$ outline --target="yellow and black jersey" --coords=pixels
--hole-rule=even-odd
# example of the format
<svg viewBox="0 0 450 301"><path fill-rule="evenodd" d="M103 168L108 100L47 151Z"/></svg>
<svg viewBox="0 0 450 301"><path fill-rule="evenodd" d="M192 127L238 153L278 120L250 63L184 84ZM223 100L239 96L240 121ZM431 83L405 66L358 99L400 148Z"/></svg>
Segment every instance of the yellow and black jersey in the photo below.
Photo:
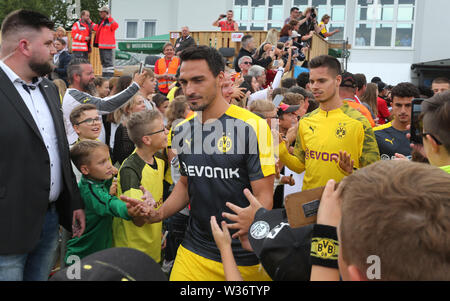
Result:
<svg viewBox="0 0 450 301"><path fill-rule="evenodd" d="M305 172L303 186L303 190L307 190L323 186L331 179L339 182L344 176L333 159L339 157L339 151L345 151L350 154L355 163L355 168L361 168L377 161L380 159L377 143L374 134L373 130L367 119L358 111L350 107L348 104L344 103L340 108L328 112L318 109L304 116L299 122L299 126L294 154L304 166Z"/></svg>
<svg viewBox="0 0 450 301"><path fill-rule="evenodd" d="M381 157L381 160L393 160L397 157L395 157L396 152L405 156L409 159L411 159L411 152L410 141L406 138L406 134L410 131L402 131L398 130L393 127L391 122L387 123L387 124L374 128L374 130L380 153Z"/></svg>
<svg viewBox="0 0 450 301"><path fill-rule="evenodd" d="M148 164L140 158L138 154L134 152L123 163L119 171L118 180L117 195L125 195L140 200L143 194L140 188L141 185L152 194L158 208L163 204L163 183L165 171L164 167L165 163L162 159L155 157L153 165ZM142 227L138 227L131 221L115 218L113 222L113 243L114 247L127 247L137 249L152 257L156 262L160 262L161 258L161 241L162 223L146 224Z"/></svg>
<svg viewBox="0 0 450 301"><path fill-rule="evenodd" d="M171 146L177 152L180 164L180 173L188 178L188 190L190 201L190 217L185 238L182 244L185 248L199 255L212 260L221 261L220 254L212 236L210 222L210 216L216 216L218 223L223 220L222 213L231 211L225 204L230 202L240 207L246 207L250 205L243 193L244 188L251 189L251 182L266 177L275 173L272 134L265 120L242 108L231 105L224 115L216 120L202 124L197 115L193 116L178 124L172 131ZM258 264L256 256L242 248L239 240L233 240L232 245L233 251L237 264L241 266L248 266Z"/></svg>

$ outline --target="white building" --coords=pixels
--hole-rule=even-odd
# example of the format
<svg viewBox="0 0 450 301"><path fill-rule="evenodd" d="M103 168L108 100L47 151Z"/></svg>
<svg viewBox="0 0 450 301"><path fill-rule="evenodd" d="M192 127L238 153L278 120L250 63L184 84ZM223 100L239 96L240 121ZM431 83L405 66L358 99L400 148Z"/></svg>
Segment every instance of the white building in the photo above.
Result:
<svg viewBox="0 0 450 301"><path fill-rule="evenodd" d="M120 25L116 35L118 41L123 41L163 34L180 29L183 25L188 25L192 31L210 31L219 29L212 26L213 21L228 10L233 9L235 13L235 18L242 30L267 30L274 27L281 28L283 22L289 15L290 8L296 6L303 10L310 5L318 8L318 19L327 12L331 17L329 31L339 28L341 32L332 39L347 39L352 46L351 53L348 63L348 71L356 73L365 73L369 80L374 76L380 76L385 82L393 85L403 81L418 81L418 75L411 71L411 65L450 58L450 39L447 31L450 26L450 1L446 0L168 0L164 1L148 0L110 0L112 15Z"/></svg>

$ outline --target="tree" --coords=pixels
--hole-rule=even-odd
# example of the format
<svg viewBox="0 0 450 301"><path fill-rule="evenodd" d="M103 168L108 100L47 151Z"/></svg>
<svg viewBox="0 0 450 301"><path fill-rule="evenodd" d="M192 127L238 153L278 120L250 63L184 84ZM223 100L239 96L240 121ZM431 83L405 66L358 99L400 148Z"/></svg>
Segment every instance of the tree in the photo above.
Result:
<svg viewBox="0 0 450 301"><path fill-rule="evenodd" d="M76 20L68 17L67 11L72 1L70 0L0 0L0 22L3 22L4 18L11 12L18 9L27 9L39 12L48 16L51 20L55 22L56 27L61 26L70 31L72 25ZM91 13L91 20L97 24L100 20L98 10L101 6L109 4L107 0L81 0L81 10L89 10Z"/></svg>

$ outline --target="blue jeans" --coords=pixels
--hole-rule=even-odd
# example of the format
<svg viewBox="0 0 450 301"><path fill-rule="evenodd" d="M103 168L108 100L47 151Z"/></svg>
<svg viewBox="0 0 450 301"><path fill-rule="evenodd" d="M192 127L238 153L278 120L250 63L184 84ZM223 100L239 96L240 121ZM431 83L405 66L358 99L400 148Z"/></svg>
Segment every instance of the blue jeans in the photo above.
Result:
<svg viewBox="0 0 450 301"><path fill-rule="evenodd" d="M15 255L0 255L0 281L47 281L51 270L57 246L59 223L58 213L56 212L56 208L53 206L47 210L40 238L37 245L30 253Z"/></svg>

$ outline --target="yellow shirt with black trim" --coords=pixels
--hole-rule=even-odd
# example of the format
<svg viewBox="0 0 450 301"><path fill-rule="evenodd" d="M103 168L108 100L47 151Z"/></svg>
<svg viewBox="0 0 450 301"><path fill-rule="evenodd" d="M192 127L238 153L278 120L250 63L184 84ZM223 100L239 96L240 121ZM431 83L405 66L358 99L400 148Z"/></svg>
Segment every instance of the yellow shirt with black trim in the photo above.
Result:
<svg viewBox="0 0 450 301"><path fill-rule="evenodd" d="M345 176L339 168L337 163L333 159L339 159L339 151L346 151L354 161L354 167L361 168L380 160L378 147L373 130L367 119L358 111L344 103L340 108L330 111L324 111L319 108L303 117L299 122L299 127L294 152L294 156L298 158L298 162L301 166L295 171L305 170L303 186L303 190L307 190L323 186L325 186L329 179L333 179L338 182ZM290 153L282 152L280 147L280 158L282 162L289 161L287 157Z"/></svg>
<svg viewBox="0 0 450 301"><path fill-rule="evenodd" d="M254 114L232 104L223 115L214 121L203 124L199 117L193 116L181 122L172 129L171 146L177 152L180 165L180 174L187 177L190 206L190 215L184 240L182 243L183 247L205 258L220 262L221 257L211 232L210 217L215 216L219 224L223 219L222 213L231 211L225 204L229 202L244 208L250 205L242 191L246 188L251 189L251 182L275 174L275 162L272 135L267 122ZM232 239L232 250L238 266L251 266L259 263L256 255L243 249L238 239Z"/></svg>
<svg viewBox="0 0 450 301"><path fill-rule="evenodd" d="M151 193L154 199L157 203L157 209L162 205L163 199L164 161L154 156L154 165L149 165L138 156L135 152L124 161L119 171L117 192L118 190L118 195L123 195L140 200L143 194L139 187L142 186ZM157 262L161 262L161 241L162 223L146 224L141 227L137 227L133 222L115 218L113 222L113 243L115 247L127 247L136 249L145 253L151 257Z"/></svg>

